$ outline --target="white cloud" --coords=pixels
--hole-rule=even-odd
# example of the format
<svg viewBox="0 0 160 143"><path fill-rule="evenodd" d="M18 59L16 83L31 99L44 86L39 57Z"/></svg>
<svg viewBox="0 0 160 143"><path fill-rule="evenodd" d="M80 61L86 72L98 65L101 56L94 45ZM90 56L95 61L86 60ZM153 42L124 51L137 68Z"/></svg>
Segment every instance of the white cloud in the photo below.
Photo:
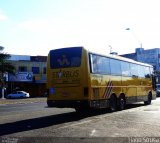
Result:
<svg viewBox="0 0 160 143"><path fill-rule="evenodd" d="M9 18L0 11L0 21L5 20L7 20Z"/></svg>
<svg viewBox="0 0 160 143"><path fill-rule="evenodd" d="M18 24L18 28L20 28L22 30L36 31L39 30L37 31L42 30L46 27L48 27L48 25L47 21L41 20L28 20L21 22Z"/></svg>

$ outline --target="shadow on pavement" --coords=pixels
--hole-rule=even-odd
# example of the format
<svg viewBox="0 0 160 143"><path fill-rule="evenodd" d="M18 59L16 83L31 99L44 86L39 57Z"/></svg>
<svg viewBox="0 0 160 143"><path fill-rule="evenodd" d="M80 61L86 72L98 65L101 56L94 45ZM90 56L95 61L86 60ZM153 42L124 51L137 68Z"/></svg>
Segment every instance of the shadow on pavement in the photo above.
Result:
<svg viewBox="0 0 160 143"><path fill-rule="evenodd" d="M11 123L0 124L0 136L7 135L20 132L43 128L60 124L70 122L77 121L85 118L88 117L105 114L107 113L111 113L109 109L102 109L100 110L92 110L84 113L80 113L72 112L60 114L47 116L37 118L29 119L24 120ZM144 105L142 104L130 104L132 105L127 105L126 110L132 108L134 108L139 107Z"/></svg>

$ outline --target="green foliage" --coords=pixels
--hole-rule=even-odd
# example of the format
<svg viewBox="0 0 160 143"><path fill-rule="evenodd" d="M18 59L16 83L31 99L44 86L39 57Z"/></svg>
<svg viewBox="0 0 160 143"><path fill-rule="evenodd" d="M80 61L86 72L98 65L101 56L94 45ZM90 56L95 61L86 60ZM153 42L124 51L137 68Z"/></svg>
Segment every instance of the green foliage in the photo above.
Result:
<svg viewBox="0 0 160 143"><path fill-rule="evenodd" d="M8 59L11 57L10 54L5 53L3 52L4 48L5 47L0 46L0 80L3 81L3 74L6 72L14 74L15 72L15 68L12 64L8 62Z"/></svg>

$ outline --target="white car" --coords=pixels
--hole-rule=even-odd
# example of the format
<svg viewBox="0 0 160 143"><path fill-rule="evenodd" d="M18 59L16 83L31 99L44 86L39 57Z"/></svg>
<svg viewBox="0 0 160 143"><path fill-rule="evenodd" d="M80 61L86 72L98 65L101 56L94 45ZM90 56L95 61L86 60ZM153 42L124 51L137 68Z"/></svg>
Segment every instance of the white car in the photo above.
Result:
<svg viewBox="0 0 160 143"><path fill-rule="evenodd" d="M7 95L7 98L29 98L30 97L29 93L28 93L24 91L16 91L12 93Z"/></svg>

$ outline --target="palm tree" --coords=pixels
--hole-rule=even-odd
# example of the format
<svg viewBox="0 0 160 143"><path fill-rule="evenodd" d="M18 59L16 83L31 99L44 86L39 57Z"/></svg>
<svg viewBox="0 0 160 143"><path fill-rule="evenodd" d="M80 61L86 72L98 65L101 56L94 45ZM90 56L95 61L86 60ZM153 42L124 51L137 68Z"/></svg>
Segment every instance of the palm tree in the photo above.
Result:
<svg viewBox="0 0 160 143"><path fill-rule="evenodd" d="M9 56L11 55L3 52L2 52L4 49L4 47L0 46L0 82L2 85L2 87L4 82L5 82L4 76L4 72L5 74L6 72L14 74L15 72L15 68L12 64L7 61L11 56Z"/></svg>

